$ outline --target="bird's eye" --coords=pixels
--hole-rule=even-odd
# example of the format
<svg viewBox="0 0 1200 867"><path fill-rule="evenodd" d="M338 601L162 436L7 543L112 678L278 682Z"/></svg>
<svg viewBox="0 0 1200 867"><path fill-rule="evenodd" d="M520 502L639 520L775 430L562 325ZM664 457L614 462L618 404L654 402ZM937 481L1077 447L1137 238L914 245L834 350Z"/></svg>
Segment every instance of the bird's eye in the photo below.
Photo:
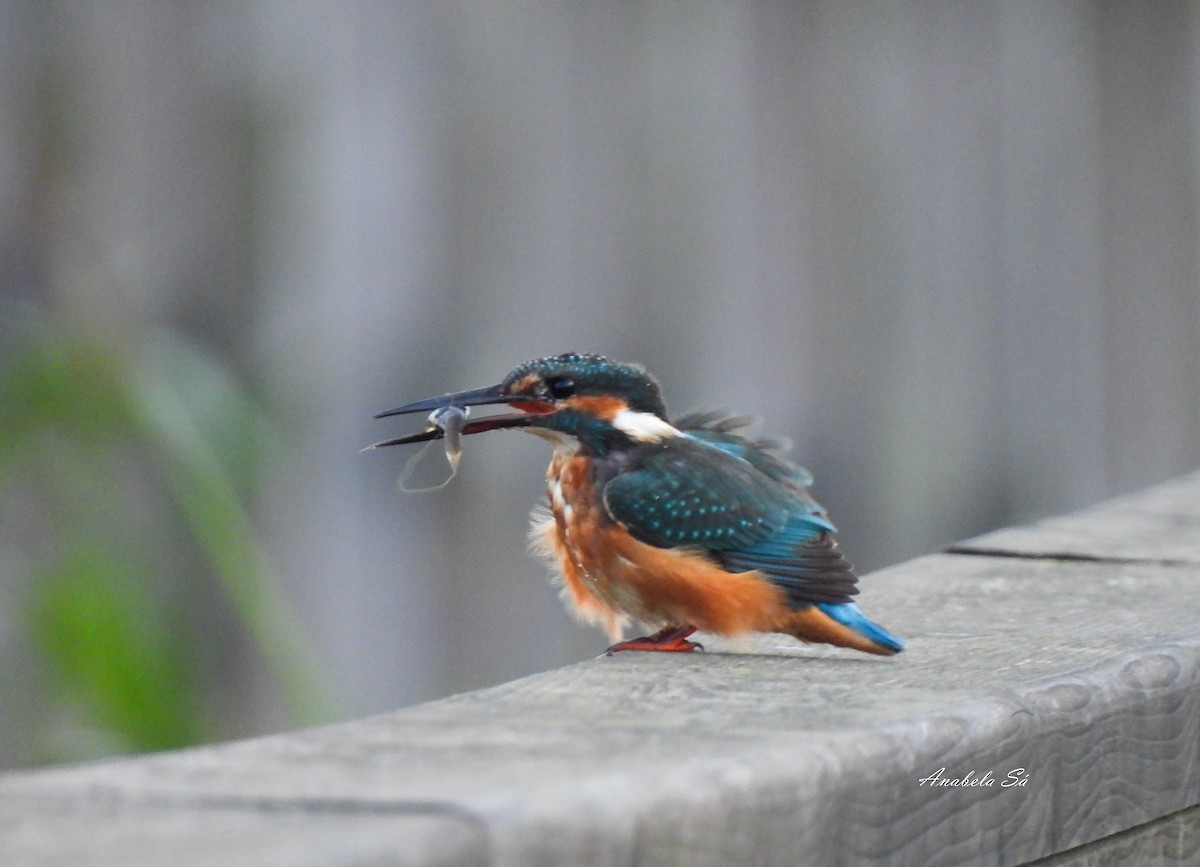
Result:
<svg viewBox="0 0 1200 867"><path fill-rule="evenodd" d="M573 380L568 377L559 377L547 381L547 388L550 395L556 399L564 399L569 397L575 393L576 386Z"/></svg>

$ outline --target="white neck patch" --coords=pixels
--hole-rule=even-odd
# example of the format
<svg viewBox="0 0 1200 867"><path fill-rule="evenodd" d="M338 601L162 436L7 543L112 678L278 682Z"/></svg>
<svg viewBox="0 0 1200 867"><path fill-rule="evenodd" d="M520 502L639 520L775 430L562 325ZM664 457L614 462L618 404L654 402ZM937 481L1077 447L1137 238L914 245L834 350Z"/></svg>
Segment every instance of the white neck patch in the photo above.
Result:
<svg viewBox="0 0 1200 867"><path fill-rule="evenodd" d="M626 408L617 412L612 420L613 426L637 441L646 442L657 442L670 437L681 435L679 431L670 424L652 413L631 410Z"/></svg>

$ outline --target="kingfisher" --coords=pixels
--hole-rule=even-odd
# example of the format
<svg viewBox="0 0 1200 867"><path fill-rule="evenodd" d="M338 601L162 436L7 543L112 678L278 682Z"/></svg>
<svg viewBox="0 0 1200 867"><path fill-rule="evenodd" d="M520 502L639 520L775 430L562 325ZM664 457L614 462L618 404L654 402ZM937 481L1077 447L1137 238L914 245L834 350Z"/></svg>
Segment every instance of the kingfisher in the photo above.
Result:
<svg viewBox="0 0 1200 867"><path fill-rule="evenodd" d="M869 619L851 599L858 592L856 575L838 547L835 527L810 492L811 474L782 457L785 441L748 437L743 431L752 419L720 412L691 413L671 421L657 381L641 365L617 362L600 355L572 352L523 362L498 384L417 401L378 414L376 418L427 412L434 423L425 431L375 444L391 446L445 437L437 415L458 408L456 437L500 429L521 429L549 441L554 449L547 475L547 503L534 510L531 538L536 549L558 566L564 599L580 620L604 627L614 643L607 651L691 652L701 646L688 638L698 630L729 637L753 632L778 633L880 655L892 655L904 649L901 640ZM514 410L466 422L463 408L503 404ZM621 640L631 619L657 631L640 638Z"/></svg>

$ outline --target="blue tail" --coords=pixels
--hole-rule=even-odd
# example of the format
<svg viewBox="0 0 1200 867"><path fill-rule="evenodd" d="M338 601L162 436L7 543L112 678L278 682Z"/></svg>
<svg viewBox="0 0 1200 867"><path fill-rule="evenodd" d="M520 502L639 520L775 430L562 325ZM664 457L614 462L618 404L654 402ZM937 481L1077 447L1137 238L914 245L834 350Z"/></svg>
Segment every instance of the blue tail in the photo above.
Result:
<svg viewBox="0 0 1200 867"><path fill-rule="evenodd" d="M847 603L816 603L819 609L839 623L850 628L874 642L897 653L905 648L901 640L870 620L853 602Z"/></svg>

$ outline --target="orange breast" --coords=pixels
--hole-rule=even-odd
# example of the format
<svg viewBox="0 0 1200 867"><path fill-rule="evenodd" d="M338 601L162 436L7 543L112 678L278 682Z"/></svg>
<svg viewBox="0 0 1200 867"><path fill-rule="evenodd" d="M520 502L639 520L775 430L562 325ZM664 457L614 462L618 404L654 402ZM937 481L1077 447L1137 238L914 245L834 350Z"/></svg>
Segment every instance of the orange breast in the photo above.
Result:
<svg viewBox="0 0 1200 867"><path fill-rule="evenodd" d="M694 625L706 631L727 635L778 629L789 614L782 591L755 572L728 573L698 550L660 549L638 541L609 519L598 497L588 459L572 455L556 455L547 474L550 515L535 520L534 535L538 547L556 560L563 579L564 595L580 618L603 626L616 641L630 617L651 626Z"/></svg>

